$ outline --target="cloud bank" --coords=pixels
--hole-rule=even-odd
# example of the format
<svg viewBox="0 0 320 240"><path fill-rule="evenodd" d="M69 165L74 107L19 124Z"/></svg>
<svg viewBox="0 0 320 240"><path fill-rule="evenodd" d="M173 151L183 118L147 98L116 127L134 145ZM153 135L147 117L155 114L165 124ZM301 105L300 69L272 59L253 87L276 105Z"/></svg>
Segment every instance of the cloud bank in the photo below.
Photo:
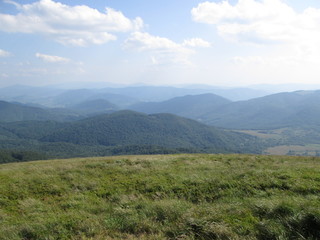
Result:
<svg viewBox="0 0 320 240"><path fill-rule="evenodd" d="M191 13L194 21L203 23L216 25L219 34L225 37L234 39L245 42L262 43L296 43L303 44L319 42L320 38L320 9L310 8L305 9L302 13L297 13L289 6L281 0L265 0L261 1L251 0L239 0L235 5L231 5L228 1L223 1L218 3L214 2L206 2L200 3L197 7L192 9Z"/></svg>
<svg viewBox="0 0 320 240"><path fill-rule="evenodd" d="M114 33L121 32L128 32L137 30L142 28L143 24L142 19L138 17L132 20L125 17L121 12L107 7L104 13L84 5L70 6L50 0L41 0L30 4L22 4L12 1L6 1L6 3L14 4L19 12L17 15L4 14L0 14L0 30L8 32L31 33L42 34L51 37L55 40L63 44L68 44L78 46L85 46L89 44L101 44L118 39Z"/></svg>
<svg viewBox="0 0 320 240"><path fill-rule="evenodd" d="M275 53L278 63L303 64L311 64L320 63L320 9L308 7L301 12L297 12L282 0L240 0L233 5L228 1L214 2L203 2L191 10L193 20L197 22L216 26L217 31L219 35L228 40L240 43L248 43L268 47ZM271 56L266 59L262 59L258 56L249 56L248 59L241 58L241 62L254 62L256 58L258 63L265 62L271 64L275 59ZM275 48L280 45L280 50Z"/></svg>

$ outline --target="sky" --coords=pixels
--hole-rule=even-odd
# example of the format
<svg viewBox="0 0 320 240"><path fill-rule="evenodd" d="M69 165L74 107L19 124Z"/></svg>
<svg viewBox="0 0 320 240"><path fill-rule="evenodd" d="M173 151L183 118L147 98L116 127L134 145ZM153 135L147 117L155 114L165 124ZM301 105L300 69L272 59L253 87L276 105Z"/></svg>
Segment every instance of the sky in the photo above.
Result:
<svg viewBox="0 0 320 240"><path fill-rule="evenodd" d="M118 85L133 85L137 84L178 86L183 85L244 86L263 84L320 84L320 0L216 0L212 1L190 0L98 0L92 1L86 0L37 0L0 0L0 87L18 84L38 86L61 84L96 83L100 82Z"/></svg>

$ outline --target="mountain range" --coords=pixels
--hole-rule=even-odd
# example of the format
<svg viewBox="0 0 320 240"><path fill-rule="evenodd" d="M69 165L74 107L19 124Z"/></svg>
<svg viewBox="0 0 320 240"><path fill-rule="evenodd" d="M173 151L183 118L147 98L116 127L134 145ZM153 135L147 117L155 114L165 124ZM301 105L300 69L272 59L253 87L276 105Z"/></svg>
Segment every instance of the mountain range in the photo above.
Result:
<svg viewBox="0 0 320 240"><path fill-rule="evenodd" d="M130 97L114 94L105 94L92 95L91 90L73 90L59 95L59 105L67 107L53 108L41 106L11 102L0 101L0 122L7 122L31 120L41 120L70 121L82 119L87 117L126 109L149 114L158 113L169 113L196 120L202 123L218 127L233 129L272 129L288 127L298 127L312 125L320 125L319 119L320 115L320 91L302 91L278 93L266 96L243 101L232 101L217 95L211 93L196 95L188 95L176 97L168 100L157 102L141 102Z"/></svg>
<svg viewBox="0 0 320 240"><path fill-rule="evenodd" d="M219 111L215 111L207 114L203 117L205 123L212 125L229 128L246 129L272 129L288 127L293 127L313 125L320 125L320 91L297 91L290 93L280 93L246 101L235 102L224 106Z"/></svg>
<svg viewBox="0 0 320 240"><path fill-rule="evenodd" d="M243 101L232 102L218 96L212 94L178 97L167 101L154 103L142 103L131 106L131 109L141 112L148 113L154 113L167 112L194 119L213 126L234 129L272 129L288 127L293 127L313 125L320 125L320 91L297 91L289 93L280 93Z"/></svg>
<svg viewBox="0 0 320 240"><path fill-rule="evenodd" d="M188 95L197 95L211 93L224 97L233 101L246 100L267 95L270 93L259 89L243 88L221 88L209 86L170 87L150 86L115 87L93 88L68 89L64 89L56 87L35 87L18 85L2 88L0 88L0 100L12 102L18 102L26 104L41 105L48 107L68 107L82 102L100 99L107 100L120 107L123 108L139 102L159 102L168 100L172 98Z"/></svg>
<svg viewBox="0 0 320 240"><path fill-rule="evenodd" d="M51 156L80 156L101 155L119 153L140 153L183 152L187 151L196 152L235 152L262 153L267 147L286 145L292 145L319 144L320 124L320 91L300 91L279 93L252 99L240 101L233 101L211 93L179 96L162 101L141 101L131 96L122 95L118 93L106 93L105 89L100 92L88 89L57 92L51 92L45 102L62 106L58 108L51 108L40 102L27 103L0 101L0 149L16 149L25 150L29 149L38 152L44 151ZM22 96L23 88L18 93ZM13 94L9 91L6 96Z"/></svg>

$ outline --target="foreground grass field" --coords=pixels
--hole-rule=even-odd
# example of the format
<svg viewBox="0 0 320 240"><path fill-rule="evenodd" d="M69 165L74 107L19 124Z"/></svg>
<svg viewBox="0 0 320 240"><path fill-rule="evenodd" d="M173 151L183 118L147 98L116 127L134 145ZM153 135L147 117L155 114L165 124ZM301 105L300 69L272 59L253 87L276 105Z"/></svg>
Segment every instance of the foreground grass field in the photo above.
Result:
<svg viewBox="0 0 320 240"><path fill-rule="evenodd" d="M158 239L320 239L320 159L312 157L264 156L242 155L189 155L125 156L45 161L0 165L0 239Z"/></svg>

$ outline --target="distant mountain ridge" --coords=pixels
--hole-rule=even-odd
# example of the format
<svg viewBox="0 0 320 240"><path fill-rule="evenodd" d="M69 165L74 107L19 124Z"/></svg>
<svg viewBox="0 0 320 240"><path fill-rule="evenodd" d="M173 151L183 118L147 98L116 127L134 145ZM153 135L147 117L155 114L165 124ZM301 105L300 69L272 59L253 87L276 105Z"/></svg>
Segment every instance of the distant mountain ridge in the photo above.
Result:
<svg viewBox="0 0 320 240"><path fill-rule="evenodd" d="M138 100L130 96L123 95L106 91L102 89L78 89L74 90L68 90L52 98L52 102L57 105L60 106L68 108L81 103L97 100L105 100L119 107L125 107L138 102Z"/></svg>
<svg viewBox="0 0 320 240"><path fill-rule="evenodd" d="M142 112L150 114L155 113L168 113L175 114L181 116L198 120L201 120L201 116L202 116L218 108L232 102L229 100L214 94L202 94L200 95L190 95L179 97L174 98L163 102L150 102L140 103L133 105L128 108L135 111Z"/></svg>
<svg viewBox="0 0 320 240"><path fill-rule="evenodd" d="M237 129L271 129L287 127L293 127L311 125L320 125L320 91L298 91L290 93L279 93L245 101L234 102L226 105L218 111L214 111L203 116L203 122L211 125L228 128Z"/></svg>
<svg viewBox="0 0 320 240"><path fill-rule="evenodd" d="M156 113L169 113L196 120L209 125L225 128L234 129L272 129L288 127L301 127L311 125L320 125L320 90L314 91L300 91L274 94L249 100L234 102L214 94L188 95L174 98L161 102L144 102L136 103L125 108L131 110L149 114ZM87 117L104 113L109 113L120 110L122 108L107 99L94 99L81 102L81 98L69 102L70 109L62 108L55 108L35 107L18 103L11 103L0 100L0 122L8 122L32 120L38 120L71 121ZM71 99L74 99L81 91L73 95L67 96ZM116 96L121 98L121 94Z"/></svg>
<svg viewBox="0 0 320 240"><path fill-rule="evenodd" d="M104 99L94 99L96 100L91 100L79 103L69 107L70 109L81 112L85 114L89 114L106 113L110 113L119 110L119 107L109 101L108 101Z"/></svg>
<svg viewBox="0 0 320 240"><path fill-rule="evenodd" d="M156 102L165 101L177 97L188 95L197 95L210 93L215 94L234 101L250 99L267 95L271 93L259 89L243 88L223 88L211 86L186 86L182 87L156 86L138 86L116 87L93 88L94 84L90 88L72 89L61 89L57 87L35 87L19 85L2 88L0 88L0 99L9 102L20 102L26 104L39 104L48 107L68 107L86 101L101 99L107 100L121 108L140 102Z"/></svg>
<svg viewBox="0 0 320 240"><path fill-rule="evenodd" d="M232 129L272 129L288 127L295 127L311 125L320 125L320 91L297 91L295 92L274 94L245 101L232 102L216 95L210 94L187 96L174 98L166 101L160 102L139 103L130 107L133 110L146 113L170 113L189 118L214 126Z"/></svg>
<svg viewBox="0 0 320 240"><path fill-rule="evenodd" d="M11 122L22 121L37 120L44 121L48 120L63 121L69 121L79 119L79 114L65 109L45 109L37 107L33 107L15 103L11 103L3 101L0 101L0 122Z"/></svg>

